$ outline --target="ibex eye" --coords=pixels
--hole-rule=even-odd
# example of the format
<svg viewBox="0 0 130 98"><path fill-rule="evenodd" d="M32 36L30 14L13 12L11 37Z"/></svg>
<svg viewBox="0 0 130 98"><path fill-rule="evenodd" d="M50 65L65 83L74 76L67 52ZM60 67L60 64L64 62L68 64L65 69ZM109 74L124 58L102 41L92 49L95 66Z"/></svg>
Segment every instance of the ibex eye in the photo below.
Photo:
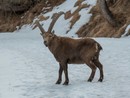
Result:
<svg viewBox="0 0 130 98"><path fill-rule="evenodd" d="M52 35L49 35L49 37L52 37Z"/></svg>

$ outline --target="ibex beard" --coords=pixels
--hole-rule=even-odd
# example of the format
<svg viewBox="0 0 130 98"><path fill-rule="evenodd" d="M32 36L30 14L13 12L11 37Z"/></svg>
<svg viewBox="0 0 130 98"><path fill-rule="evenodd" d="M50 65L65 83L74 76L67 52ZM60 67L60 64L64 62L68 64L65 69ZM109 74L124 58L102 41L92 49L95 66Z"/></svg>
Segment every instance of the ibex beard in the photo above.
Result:
<svg viewBox="0 0 130 98"><path fill-rule="evenodd" d="M61 37L54 34L54 30L52 33L52 29L55 23L59 16L63 14L61 11L60 13L56 14L50 25L50 26L47 32L44 29L37 20L37 26L38 26L42 33L41 34L43 38L45 46L48 47L48 48L54 56L57 61L58 63L59 61L59 72L58 81L57 79L56 84L60 84L62 81L62 74L64 71L65 79L65 83L64 81L63 85L67 85L69 84L68 71L68 64L84 64L88 65L91 69L92 70L88 80L90 82L92 81L95 75L96 69L97 68L98 68L100 72L100 76L98 81L102 82L104 77L103 72L103 65L100 63L99 58L99 54L102 49L101 45L93 39L89 38L73 39L74 38L65 37Z"/></svg>

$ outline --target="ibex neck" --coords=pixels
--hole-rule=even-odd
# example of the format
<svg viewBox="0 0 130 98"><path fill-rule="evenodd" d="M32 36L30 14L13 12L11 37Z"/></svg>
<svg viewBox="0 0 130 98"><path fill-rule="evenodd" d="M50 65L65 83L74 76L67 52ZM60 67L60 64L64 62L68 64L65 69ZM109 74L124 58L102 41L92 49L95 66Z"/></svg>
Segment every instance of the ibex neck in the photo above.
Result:
<svg viewBox="0 0 130 98"><path fill-rule="evenodd" d="M60 43L59 38L60 37L55 36L53 39L53 41L52 39L48 46L49 50L54 54L55 54L56 50L59 46L59 41Z"/></svg>

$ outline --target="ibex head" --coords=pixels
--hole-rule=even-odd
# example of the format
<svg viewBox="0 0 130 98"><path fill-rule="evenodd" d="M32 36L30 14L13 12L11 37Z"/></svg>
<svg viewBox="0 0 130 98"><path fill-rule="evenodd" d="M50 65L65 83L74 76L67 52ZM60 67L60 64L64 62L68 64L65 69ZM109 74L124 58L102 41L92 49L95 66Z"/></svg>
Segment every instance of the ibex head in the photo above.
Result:
<svg viewBox="0 0 130 98"><path fill-rule="evenodd" d="M43 38L44 42L44 45L47 47L51 41L53 41L54 36L55 38L55 34L53 33L43 33L45 34L41 34Z"/></svg>
<svg viewBox="0 0 130 98"><path fill-rule="evenodd" d="M45 46L49 46L48 45L53 39L56 35L55 35L53 30L52 32L52 30L54 26L54 25L59 17L63 14L65 13L63 12L58 12L60 13L55 13L52 18L53 18L51 23L48 29L48 31L45 31L44 29L39 22L40 21L36 21L36 24L39 28L41 32L41 35L43 38Z"/></svg>

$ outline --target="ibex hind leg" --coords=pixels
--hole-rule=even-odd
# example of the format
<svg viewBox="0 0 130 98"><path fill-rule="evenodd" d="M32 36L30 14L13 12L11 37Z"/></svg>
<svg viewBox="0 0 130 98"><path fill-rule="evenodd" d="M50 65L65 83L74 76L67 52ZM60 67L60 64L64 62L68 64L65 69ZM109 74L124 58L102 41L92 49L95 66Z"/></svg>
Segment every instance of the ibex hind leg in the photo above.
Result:
<svg viewBox="0 0 130 98"><path fill-rule="evenodd" d="M104 77L103 70L103 66L98 59L96 59L92 61L94 62L94 63L98 68L100 72L100 77L98 81L101 82L102 82Z"/></svg>
<svg viewBox="0 0 130 98"><path fill-rule="evenodd" d="M87 60L89 61L86 61L86 63L91 69L92 70L88 80L88 82L92 82L93 79L95 75L96 69L96 67L94 63L90 60L91 61Z"/></svg>

